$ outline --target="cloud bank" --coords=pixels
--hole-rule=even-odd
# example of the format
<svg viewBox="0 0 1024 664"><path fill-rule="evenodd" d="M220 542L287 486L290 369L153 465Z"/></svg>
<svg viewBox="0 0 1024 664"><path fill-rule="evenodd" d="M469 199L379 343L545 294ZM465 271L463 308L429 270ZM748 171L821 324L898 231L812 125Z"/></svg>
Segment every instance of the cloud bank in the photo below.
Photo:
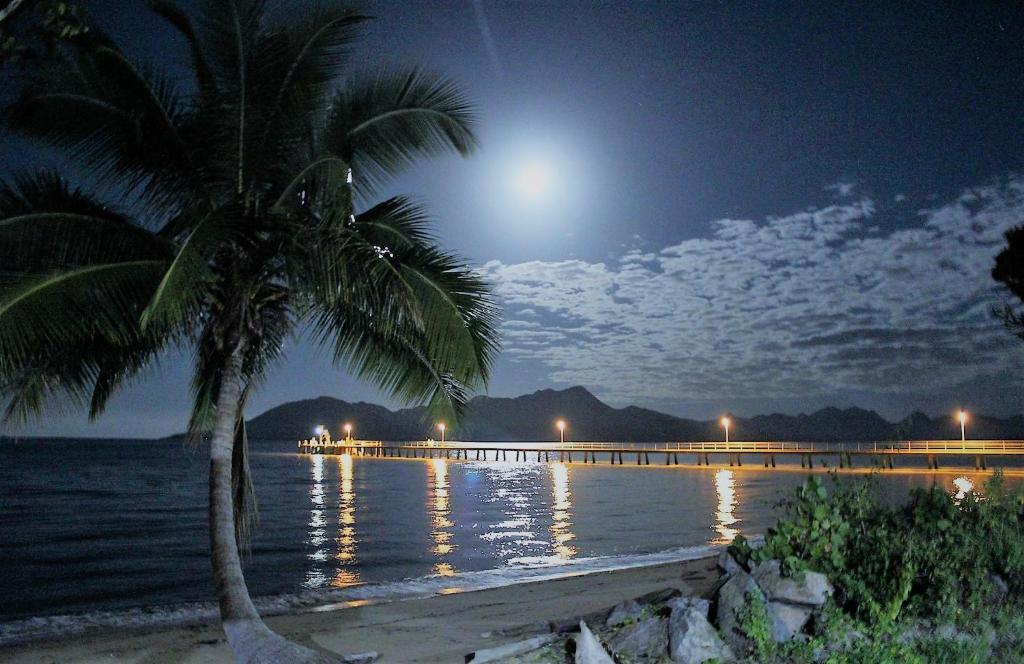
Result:
<svg viewBox="0 0 1024 664"><path fill-rule="evenodd" d="M900 217L908 202L884 209L867 197L762 220L723 219L712 222L710 235L650 251L633 249L608 262L534 261L512 264L493 261L483 267L505 305L504 344L508 362L539 364L550 384L584 384L610 400L654 405L799 403L833 399L837 395L873 394L927 408L921 399L952 398L963 391L1021 393L1024 348L992 318L991 307L1001 301L1002 291L989 275L993 257L1003 244L1003 231L1024 221L1024 176L968 190L951 202Z"/></svg>

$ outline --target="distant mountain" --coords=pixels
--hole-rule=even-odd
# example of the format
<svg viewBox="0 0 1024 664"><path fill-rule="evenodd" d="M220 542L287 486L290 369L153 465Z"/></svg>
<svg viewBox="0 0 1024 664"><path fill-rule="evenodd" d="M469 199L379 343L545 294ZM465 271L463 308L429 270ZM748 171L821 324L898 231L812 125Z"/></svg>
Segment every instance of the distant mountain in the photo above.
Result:
<svg viewBox="0 0 1024 664"><path fill-rule="evenodd" d="M724 435L717 421L690 420L634 406L618 409L605 404L581 386L560 390L547 389L514 398L475 397L460 428L448 437L479 441L533 441L558 440L554 422L561 417L568 422L568 440L661 442L673 441L720 440ZM869 409L828 407L810 414L791 415L775 414L733 419L732 440L849 441L910 439L954 439L958 435L956 424L948 417L930 418L919 411L893 424ZM309 436L319 423L328 427L335 438L341 436L343 423L352 422L356 438L388 440L415 440L438 436L422 407L393 411L375 404L362 402L352 403L325 396L314 399L289 402L268 410L247 423L251 438L295 440ZM973 438L1024 438L1024 415L1003 419L972 414L969 432Z"/></svg>

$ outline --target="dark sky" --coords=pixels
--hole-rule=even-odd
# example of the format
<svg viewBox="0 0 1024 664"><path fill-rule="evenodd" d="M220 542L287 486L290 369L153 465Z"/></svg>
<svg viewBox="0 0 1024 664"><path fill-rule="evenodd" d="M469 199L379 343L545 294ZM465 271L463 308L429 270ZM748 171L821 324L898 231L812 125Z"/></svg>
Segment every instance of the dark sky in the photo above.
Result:
<svg viewBox="0 0 1024 664"><path fill-rule="evenodd" d="M583 384L614 405L633 403L685 416L809 411L828 404L865 406L897 419L916 407L934 415L960 406L1001 415L1022 411L1024 347L1001 329L989 312L1002 295L987 275L1005 229L1024 220L1024 8L1020 3L483 2L370 2L374 17L356 57L358 69L418 62L461 80L479 107L482 148L472 159L427 162L395 183L391 193L411 193L430 208L442 239L490 276L505 307L504 350L489 393L506 397L545 387ZM106 418L90 426L81 413L55 414L26 431L84 435L155 435L180 430L187 418L187 357L171 357L116 401ZM385 402L378 393L349 379L305 343L299 342L250 407L253 414L285 400L322 395ZM82 2L132 54L179 69L185 55L138 2ZM8 136L0 153L8 166L45 160ZM286 12L300 12L305 3L291 2Z"/></svg>

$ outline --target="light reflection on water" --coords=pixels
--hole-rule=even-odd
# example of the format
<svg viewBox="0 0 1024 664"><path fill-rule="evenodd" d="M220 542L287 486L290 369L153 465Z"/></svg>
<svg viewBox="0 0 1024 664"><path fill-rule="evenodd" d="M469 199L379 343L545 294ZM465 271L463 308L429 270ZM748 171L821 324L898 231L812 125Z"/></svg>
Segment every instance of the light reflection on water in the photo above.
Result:
<svg viewBox="0 0 1024 664"><path fill-rule="evenodd" d="M361 582L359 571L355 569L357 541L355 528L356 518L355 497L353 479L353 459L348 453L338 456L339 478L338 509L338 535L336 539L337 551L335 558L339 563L331 584L335 587L343 587Z"/></svg>
<svg viewBox="0 0 1024 664"><path fill-rule="evenodd" d="M451 511L447 464L445 459L433 459L429 464L430 479L429 484L432 495L431 524L431 538L432 542L431 553L439 559L433 564L432 573L443 576L453 576L456 570L452 563L445 559L454 549L452 528L454 525L450 518Z"/></svg>
<svg viewBox="0 0 1024 664"><path fill-rule="evenodd" d="M314 456L310 465L311 475L311 481L309 493L311 506L308 524L309 528L307 542L312 548L308 556L312 563L307 573L304 585L311 588L320 587L326 584L327 578L323 564L328 557L326 530L324 475L324 456Z"/></svg>
<svg viewBox="0 0 1024 664"><path fill-rule="evenodd" d="M734 471L723 469L716 472L715 477L715 487L718 500L717 507L715 528L719 535L715 543L724 544L732 542L739 533L737 529L730 527L738 522L734 512L736 504Z"/></svg>
<svg viewBox="0 0 1024 664"><path fill-rule="evenodd" d="M450 462L442 458L410 462L341 457L308 456L309 477L305 588L342 587L380 578L365 578L372 562L388 563L393 556L427 564L420 574L447 576L474 569L556 563L582 556L615 554L703 544L728 544L742 531L752 535L764 531L777 513L777 499L803 481L803 474L747 472L729 469L703 471L610 469L561 463ZM911 486L939 481L959 500L976 486L970 477L892 476L879 478L884 495L902 499ZM406 504L406 515L395 515L396 506L357 493L378 493L381 480L389 481L392 471L401 478L389 489L403 496L418 483L427 490L424 501ZM402 529L406 548L382 551L372 539L381 530ZM422 544L416 546L417 519L422 519ZM359 552L369 544L374 562ZM355 476L357 469L365 479L358 491ZM584 491L580 506L576 484ZM579 527L586 537L581 548ZM406 517L409 523L390 523Z"/></svg>
<svg viewBox="0 0 1024 664"><path fill-rule="evenodd" d="M955 489L954 499L959 502L965 498L967 494L973 492L975 487L973 482L968 477L958 477L953 480L954 489Z"/></svg>
<svg viewBox="0 0 1024 664"><path fill-rule="evenodd" d="M444 572L446 563L458 574L534 562L553 562L598 556L626 556L727 540L739 531L748 536L764 533L780 516L779 500L790 497L807 476L798 467L768 473L755 467L698 469L657 465L610 467L604 457L599 464L552 464L448 461L442 467L427 460L393 460L295 455L293 441L252 441L252 468L261 515L245 573L253 595L262 596L362 582L387 582ZM5 573L0 576L0 617L6 618L215 600L208 556L208 462L203 454L185 454L178 442L91 440L0 445L0 559ZM940 473L909 469L881 472L872 480L884 502L905 505L913 488L937 485L957 496L970 484L982 495L988 474L972 471L973 457L945 463ZM1021 461L1008 459L1007 485L1013 490L1021 485ZM440 554L435 549L439 532L444 532L451 548ZM862 475L841 477L841 482L866 480Z"/></svg>
<svg viewBox="0 0 1024 664"><path fill-rule="evenodd" d="M572 505L569 481L569 466L560 462L550 464L552 485L552 524L550 528L554 550L554 555L561 560L570 560L576 555L577 551L570 543L575 539L575 535L571 530Z"/></svg>

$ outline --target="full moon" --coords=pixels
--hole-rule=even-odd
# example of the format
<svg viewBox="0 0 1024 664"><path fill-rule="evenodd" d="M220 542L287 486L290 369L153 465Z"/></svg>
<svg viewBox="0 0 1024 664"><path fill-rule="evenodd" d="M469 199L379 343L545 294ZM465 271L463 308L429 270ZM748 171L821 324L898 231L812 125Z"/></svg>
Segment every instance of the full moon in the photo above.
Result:
<svg viewBox="0 0 1024 664"><path fill-rule="evenodd" d="M528 200L537 200L543 197L550 187L551 179L551 174L547 166L540 162L531 162L526 164L520 169L516 179L517 190Z"/></svg>

